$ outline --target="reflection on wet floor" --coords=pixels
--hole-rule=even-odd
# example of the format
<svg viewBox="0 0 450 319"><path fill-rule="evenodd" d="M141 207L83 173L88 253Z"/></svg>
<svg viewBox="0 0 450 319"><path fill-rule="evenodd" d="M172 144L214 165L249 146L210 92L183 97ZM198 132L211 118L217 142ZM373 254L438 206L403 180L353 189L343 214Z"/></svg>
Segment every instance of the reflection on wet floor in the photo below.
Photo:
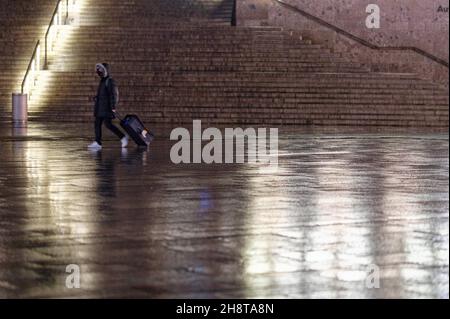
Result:
<svg viewBox="0 0 450 319"><path fill-rule="evenodd" d="M0 297L206 297L333 298L416 297L449 298L449 173L448 134L399 132L393 134L379 133L280 129L279 168L276 172L264 166L247 164L219 165L194 164L177 166L170 162L169 153L171 144L164 129L148 151L131 148L124 152L112 138L101 152L87 152L91 126L80 128L73 125L54 127L32 124L26 129L0 128ZM66 289L66 267L69 263L81 266L81 289ZM380 289L367 289L366 278L371 264L378 266L380 271Z"/></svg>

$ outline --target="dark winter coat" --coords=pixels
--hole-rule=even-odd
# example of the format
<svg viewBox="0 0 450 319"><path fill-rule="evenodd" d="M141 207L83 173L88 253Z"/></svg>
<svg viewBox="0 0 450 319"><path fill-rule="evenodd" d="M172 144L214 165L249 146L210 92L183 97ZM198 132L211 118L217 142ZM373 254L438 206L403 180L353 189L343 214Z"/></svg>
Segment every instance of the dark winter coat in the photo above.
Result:
<svg viewBox="0 0 450 319"><path fill-rule="evenodd" d="M94 116L100 118L108 118L112 119L116 117L113 112L116 108L118 101L118 92L116 84L114 80L108 75L107 77L101 79L99 85L96 98L95 99L95 107Z"/></svg>

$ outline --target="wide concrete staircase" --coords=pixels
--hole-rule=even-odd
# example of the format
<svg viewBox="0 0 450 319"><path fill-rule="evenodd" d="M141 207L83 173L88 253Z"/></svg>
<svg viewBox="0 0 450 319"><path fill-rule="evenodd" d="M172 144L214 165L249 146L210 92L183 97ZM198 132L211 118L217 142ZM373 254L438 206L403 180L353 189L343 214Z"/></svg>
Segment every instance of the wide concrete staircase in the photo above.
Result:
<svg viewBox="0 0 450 319"><path fill-rule="evenodd" d="M233 0L127 0L123 1L109 0L85 0L86 4L85 9L82 13L81 20L83 26L112 26L126 28L132 26L139 27L150 23L151 25L158 24L184 25L193 22L201 22L216 25L230 25L233 12Z"/></svg>
<svg viewBox="0 0 450 319"><path fill-rule="evenodd" d="M31 119L47 121L91 121L93 105L90 99L95 94L98 80L94 72L95 62L111 63L113 76L120 86L120 108L123 113L136 113L149 123L189 123L196 118L212 124L238 124L269 125L290 124L425 126L448 127L448 91L440 86L420 79L420 75L396 73L389 74L372 72L371 68L348 60L331 49L304 39L300 35L272 27L238 28L230 26L233 1L194 0L126 0L120 1L106 0L86 1L86 5L81 12L80 17L73 25L65 27L70 35L56 46L46 76L46 83L33 93L30 103Z"/></svg>
<svg viewBox="0 0 450 319"><path fill-rule="evenodd" d="M12 92L20 92L21 84L35 46L38 39L43 36L50 21L52 13L55 8L55 0L15 0L13 1L0 1L0 119L10 117L11 103L11 96Z"/></svg>

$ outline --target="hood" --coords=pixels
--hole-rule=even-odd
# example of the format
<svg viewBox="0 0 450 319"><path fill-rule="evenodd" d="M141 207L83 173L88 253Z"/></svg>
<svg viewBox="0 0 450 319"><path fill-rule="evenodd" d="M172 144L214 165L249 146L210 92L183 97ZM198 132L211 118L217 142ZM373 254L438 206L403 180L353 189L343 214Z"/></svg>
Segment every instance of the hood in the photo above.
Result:
<svg viewBox="0 0 450 319"><path fill-rule="evenodd" d="M104 71L105 77L105 78L109 76L110 76L110 68L108 63L97 63L96 66L96 72L98 68L99 69L102 69Z"/></svg>

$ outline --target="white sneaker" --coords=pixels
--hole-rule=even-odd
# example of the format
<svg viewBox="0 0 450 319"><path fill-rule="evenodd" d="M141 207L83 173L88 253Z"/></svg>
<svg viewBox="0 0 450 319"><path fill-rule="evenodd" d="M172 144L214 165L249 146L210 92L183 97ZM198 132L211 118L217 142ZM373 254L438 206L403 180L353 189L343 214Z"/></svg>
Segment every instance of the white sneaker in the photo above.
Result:
<svg viewBox="0 0 450 319"><path fill-rule="evenodd" d="M96 142L94 142L88 146L89 149L93 149L98 150L102 149L102 146Z"/></svg>
<svg viewBox="0 0 450 319"><path fill-rule="evenodd" d="M129 142L129 139L126 135L125 137L121 139L122 148L126 148L127 147Z"/></svg>

